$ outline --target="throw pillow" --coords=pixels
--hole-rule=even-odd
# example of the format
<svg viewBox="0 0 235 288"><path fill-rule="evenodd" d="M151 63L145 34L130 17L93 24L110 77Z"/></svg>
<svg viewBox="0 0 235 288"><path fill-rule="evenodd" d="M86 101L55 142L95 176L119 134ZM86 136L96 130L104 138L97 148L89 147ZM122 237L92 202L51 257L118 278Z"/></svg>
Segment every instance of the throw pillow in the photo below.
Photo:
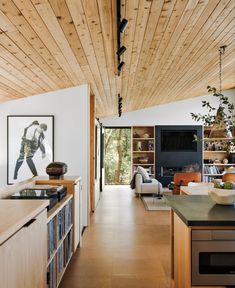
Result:
<svg viewBox="0 0 235 288"><path fill-rule="evenodd" d="M137 168L137 172L142 175L143 179L144 182L150 180L150 178L147 172L143 167L139 166Z"/></svg>

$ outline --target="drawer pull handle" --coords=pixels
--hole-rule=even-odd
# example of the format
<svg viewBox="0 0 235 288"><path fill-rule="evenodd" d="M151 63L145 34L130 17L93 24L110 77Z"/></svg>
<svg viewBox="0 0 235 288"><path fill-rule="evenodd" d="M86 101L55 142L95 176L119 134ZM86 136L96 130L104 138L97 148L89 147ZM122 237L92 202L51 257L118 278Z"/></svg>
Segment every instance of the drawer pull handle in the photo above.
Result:
<svg viewBox="0 0 235 288"><path fill-rule="evenodd" d="M28 221L23 227L28 227L36 221L36 219L32 219Z"/></svg>

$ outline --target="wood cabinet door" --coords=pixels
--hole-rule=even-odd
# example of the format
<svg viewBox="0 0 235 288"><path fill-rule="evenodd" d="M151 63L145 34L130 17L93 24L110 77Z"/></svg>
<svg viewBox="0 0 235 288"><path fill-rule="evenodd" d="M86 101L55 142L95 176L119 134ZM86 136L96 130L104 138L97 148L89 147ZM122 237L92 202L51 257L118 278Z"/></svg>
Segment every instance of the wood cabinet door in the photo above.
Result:
<svg viewBox="0 0 235 288"><path fill-rule="evenodd" d="M47 226L46 222L47 218L47 214L46 209L26 225L24 226L25 234L25 241L24 245L27 246L27 255L23 256L28 259L26 262L26 267L27 271L26 276L26 282L25 288L45 288L47 284L46 285L47 261Z"/></svg>
<svg viewBox="0 0 235 288"><path fill-rule="evenodd" d="M0 286L6 288L11 288L15 287L20 288L25 288L26 278L25 280L26 270L26 265L27 251L28 247L26 242L25 244L25 231L23 227L21 230L20 230L0 246Z"/></svg>

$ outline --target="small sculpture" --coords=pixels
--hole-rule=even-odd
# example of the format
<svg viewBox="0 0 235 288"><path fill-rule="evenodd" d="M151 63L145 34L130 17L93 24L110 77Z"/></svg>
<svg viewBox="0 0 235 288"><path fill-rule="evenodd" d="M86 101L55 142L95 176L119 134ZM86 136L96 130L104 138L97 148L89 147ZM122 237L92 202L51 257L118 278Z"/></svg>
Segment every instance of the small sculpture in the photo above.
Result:
<svg viewBox="0 0 235 288"><path fill-rule="evenodd" d="M150 138L150 135L148 133L144 133L146 134L143 134L143 138Z"/></svg>
<svg viewBox="0 0 235 288"><path fill-rule="evenodd" d="M223 159L223 164L228 164L228 159L224 158L226 159Z"/></svg>
<svg viewBox="0 0 235 288"><path fill-rule="evenodd" d="M138 151L142 151L142 143L143 142L139 141L137 143L137 149Z"/></svg>
<svg viewBox="0 0 235 288"><path fill-rule="evenodd" d="M46 172L49 176L49 179L63 179L63 175L67 172L67 164L66 164L62 162L51 162L46 168Z"/></svg>

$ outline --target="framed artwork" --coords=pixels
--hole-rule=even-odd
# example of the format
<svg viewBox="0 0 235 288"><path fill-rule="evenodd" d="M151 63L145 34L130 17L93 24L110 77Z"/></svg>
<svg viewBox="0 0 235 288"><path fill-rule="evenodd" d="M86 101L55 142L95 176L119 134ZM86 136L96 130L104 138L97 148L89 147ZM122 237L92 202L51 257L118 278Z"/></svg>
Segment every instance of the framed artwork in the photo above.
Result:
<svg viewBox="0 0 235 288"><path fill-rule="evenodd" d="M54 160L54 116L50 115L12 115L7 117L7 183L11 184L39 175L46 175L46 166Z"/></svg>

